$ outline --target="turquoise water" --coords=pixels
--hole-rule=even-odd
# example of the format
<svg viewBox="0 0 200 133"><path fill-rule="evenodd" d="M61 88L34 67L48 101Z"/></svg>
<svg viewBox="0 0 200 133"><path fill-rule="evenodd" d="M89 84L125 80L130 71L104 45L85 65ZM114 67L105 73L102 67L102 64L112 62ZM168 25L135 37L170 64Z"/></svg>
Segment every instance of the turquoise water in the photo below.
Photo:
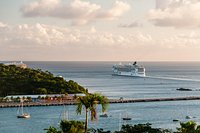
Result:
<svg viewBox="0 0 200 133"><path fill-rule="evenodd" d="M97 122L90 122L88 126L98 128L103 128L109 130L118 130L121 125L128 123L130 124L147 123L147 122L152 123L152 127L172 128L174 129L179 126L179 122L173 122L173 119L178 119L184 122L188 120L184 118L187 116L197 117L191 119L197 122L200 122L200 101L175 101L173 102L159 102L141 103L111 104L107 112L110 116L107 118L103 118L99 117ZM29 107L28 109L31 114L31 119L17 119L16 114L17 108L8 108L0 109L0 132L5 133L24 133L28 132L35 133L41 133L45 132L44 128L48 128L51 124L51 126L59 127L58 124L61 119L61 115L63 111L63 106L50 106L46 107ZM77 106L67 106L66 108L68 112L69 118L71 120L79 120L84 121L84 115L76 115L75 110ZM128 112L128 115L133 119L130 121L122 121L120 118L125 115L125 112ZM101 106L99 106L98 108L100 113ZM84 114L84 112L81 113Z"/></svg>
<svg viewBox="0 0 200 133"><path fill-rule="evenodd" d="M199 96L200 96L200 73L200 62L141 62L140 64L146 67L146 78L139 78L116 76L112 76L112 72L111 69L113 64L118 62L25 62L30 68L39 68L43 70L47 70L51 72L55 75L61 75L67 80L71 79L88 88L90 92L99 92L111 98L118 98L122 97L127 98L144 98L167 97ZM96 122L90 122L90 127L103 128L109 130L118 130L121 124L126 122L118 119L127 112L133 119L127 123L133 124L151 122L153 127L172 128L174 129L180 125L171 121L174 119L178 119L182 121L187 121L186 116L194 116L196 117L191 119L200 123L200 101L196 100L197 101L179 101L161 102L139 103L117 104L111 104L108 110L108 114L113 116L106 118L101 118ZM16 116L17 108L0 108L0 132L5 133L13 133L11 132L20 133L26 132L35 133L41 133L46 132L42 129L50 127L50 125L57 126L60 120L60 115L63 110L63 106L53 106L49 107L31 107L27 108L32 117L29 119L17 119ZM75 110L76 106L66 106L69 114L69 119L84 120L84 116L76 115ZM195 91L186 92L180 91L176 91L176 89L181 87L193 89Z"/></svg>

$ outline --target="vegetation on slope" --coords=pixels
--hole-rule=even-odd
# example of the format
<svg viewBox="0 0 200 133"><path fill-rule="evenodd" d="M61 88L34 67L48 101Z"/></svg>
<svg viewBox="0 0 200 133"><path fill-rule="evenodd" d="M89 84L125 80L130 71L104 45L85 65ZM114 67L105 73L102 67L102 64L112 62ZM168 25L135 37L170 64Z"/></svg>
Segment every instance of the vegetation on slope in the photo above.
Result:
<svg viewBox="0 0 200 133"><path fill-rule="evenodd" d="M197 123L193 121L189 121L185 123L180 123L180 127L177 128L177 131L172 131L172 129L168 129L154 128L150 126L152 125L148 123L144 124L130 125L131 124L122 125L121 130L119 131L113 131L115 132L108 131L104 131L102 128L98 129L90 128L92 129L88 130L88 133L200 133L200 125L197 125ZM60 124L61 130L60 132L59 129L56 128L51 126L47 129L46 128L47 132L48 133L81 133L85 132L83 131L84 123L79 121L70 121L64 120L63 122L62 120ZM77 129L80 129L79 132L78 131Z"/></svg>
<svg viewBox="0 0 200 133"><path fill-rule="evenodd" d="M43 71L39 69L37 70L32 69L28 68L21 68L14 65L6 65L0 64L0 96L15 95L19 95L44 94L58 94L63 93L61 94L70 93L78 93L85 92L86 90L75 82L71 80L69 81L64 80L64 78L60 77L56 77L51 73L47 71Z"/></svg>

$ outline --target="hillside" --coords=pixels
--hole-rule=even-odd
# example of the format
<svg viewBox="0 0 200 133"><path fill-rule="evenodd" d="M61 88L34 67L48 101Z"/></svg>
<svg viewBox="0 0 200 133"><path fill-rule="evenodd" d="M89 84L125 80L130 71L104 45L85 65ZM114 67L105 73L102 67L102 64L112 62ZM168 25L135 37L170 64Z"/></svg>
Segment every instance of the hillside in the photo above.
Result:
<svg viewBox="0 0 200 133"><path fill-rule="evenodd" d="M6 65L0 64L0 96L15 95L21 95L21 94L25 95L30 94L28 95L35 94L43 94L68 93L76 93L85 92L86 90L75 82L71 80L69 81L65 81L64 78L60 77L56 77L51 73L47 71L43 71L39 69L38 70L27 68L21 68L14 65Z"/></svg>

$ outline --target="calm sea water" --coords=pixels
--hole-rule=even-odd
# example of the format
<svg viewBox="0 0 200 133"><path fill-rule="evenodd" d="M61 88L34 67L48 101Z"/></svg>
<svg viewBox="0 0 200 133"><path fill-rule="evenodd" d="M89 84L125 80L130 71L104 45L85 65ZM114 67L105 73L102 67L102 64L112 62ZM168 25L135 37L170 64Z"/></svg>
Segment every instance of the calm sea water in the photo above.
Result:
<svg viewBox="0 0 200 133"><path fill-rule="evenodd" d="M123 97L127 99L130 98L147 98L170 97L200 96L200 62L140 62L139 64L145 66L147 78L140 78L117 76L112 76L112 65L119 62L25 62L29 67L38 69L47 70L51 72L55 75L63 76L67 80L73 80L77 82L81 85L89 89L90 92L99 92L110 98L118 98ZM118 130L121 124L128 123L134 124L151 122L153 127L172 128L178 127L180 123L174 123L172 119L178 119L182 121L189 121L184 117L188 116L192 116L193 121L200 122L200 101L196 100L197 101L179 101L161 102L139 103L115 104L111 104L108 109L108 114L111 116L107 118L101 118L96 122L90 122L89 127L102 128L109 130ZM17 119L16 116L17 108L8 108L0 109L0 132L5 133L13 133L11 132L20 133L26 132L37 133L41 133L45 132L44 128L48 128L50 125L57 126L61 118L60 115L63 110L63 106L53 106L51 107L32 107L26 108L31 114L31 118L26 120L22 119ZM67 106L69 117L69 119L84 120L84 115L76 115L75 110L77 106ZM130 121L123 121L119 118L125 114L126 111L133 119ZM183 92L175 90L181 87L193 89L195 91ZM101 108L99 106L99 113Z"/></svg>

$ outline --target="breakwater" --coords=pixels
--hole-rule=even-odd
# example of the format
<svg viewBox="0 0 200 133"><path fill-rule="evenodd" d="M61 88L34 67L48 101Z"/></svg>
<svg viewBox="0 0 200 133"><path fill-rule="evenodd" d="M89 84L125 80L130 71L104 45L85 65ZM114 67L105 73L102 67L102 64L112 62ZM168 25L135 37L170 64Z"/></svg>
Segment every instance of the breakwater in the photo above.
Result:
<svg viewBox="0 0 200 133"><path fill-rule="evenodd" d="M177 97L175 98L160 98L144 99L109 99L109 103L111 104L122 103L129 103L146 102L153 102L170 101L175 101L192 100L200 100L200 97ZM74 100L70 100L68 101L64 101L60 102L62 101L57 102L53 101L43 102L26 102L22 105L25 107L42 106L54 106L71 105L76 105L76 101ZM0 108L7 108L14 107L18 107L22 104L19 103L13 102L3 102L5 103L0 103Z"/></svg>

